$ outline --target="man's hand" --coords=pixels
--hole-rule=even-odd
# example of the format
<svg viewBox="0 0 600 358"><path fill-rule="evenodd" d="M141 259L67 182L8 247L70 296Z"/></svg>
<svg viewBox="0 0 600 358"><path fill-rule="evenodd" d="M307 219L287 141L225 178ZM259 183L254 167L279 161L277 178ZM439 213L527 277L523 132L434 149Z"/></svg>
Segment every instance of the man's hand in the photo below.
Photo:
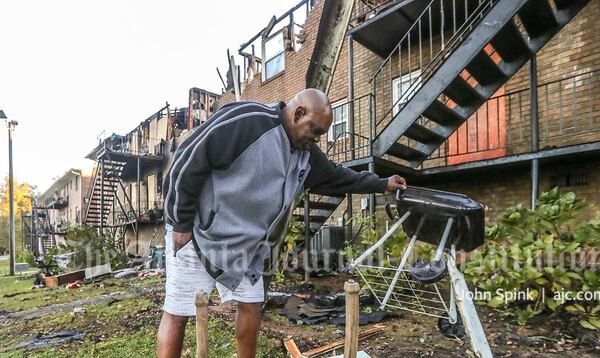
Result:
<svg viewBox="0 0 600 358"><path fill-rule="evenodd" d="M172 233L172 237L173 251L175 256L177 252L177 251L187 244L191 239L192 237L192 232L179 232L173 231Z"/></svg>
<svg viewBox="0 0 600 358"><path fill-rule="evenodd" d="M402 177L398 175L394 175L388 178L387 189L389 191L394 191L398 189L400 189L404 190L407 188L406 184L406 180Z"/></svg>

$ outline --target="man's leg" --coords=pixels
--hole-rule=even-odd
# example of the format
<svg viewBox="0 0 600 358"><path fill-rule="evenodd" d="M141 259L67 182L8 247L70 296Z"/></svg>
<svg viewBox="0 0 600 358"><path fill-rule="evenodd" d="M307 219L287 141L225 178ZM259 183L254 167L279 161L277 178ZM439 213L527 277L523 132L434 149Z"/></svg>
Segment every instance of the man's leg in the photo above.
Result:
<svg viewBox="0 0 600 358"><path fill-rule="evenodd" d="M185 328L189 317L173 315L164 311L159 328L157 338L157 354L158 358L178 358L181 356L183 341L185 333Z"/></svg>
<svg viewBox="0 0 600 358"><path fill-rule="evenodd" d="M172 233L171 225L166 225L165 242L166 268L165 299L163 307L164 312L161 321L157 337L157 357L180 357L188 317L196 315L195 297L198 292L211 292L215 285L215 280L210 276L201 263L191 241L177 251L177 256L173 254Z"/></svg>
<svg viewBox="0 0 600 358"><path fill-rule="evenodd" d="M238 302L236 318L237 358L253 358L256 356L258 333L260 328L262 303L248 303Z"/></svg>
<svg viewBox="0 0 600 358"><path fill-rule="evenodd" d="M257 350L257 340L261 322L261 312L263 303L265 299L264 282L262 277L253 285L246 276L244 277L237 288L233 292L218 282L216 285L222 302L236 301L238 304L236 320L237 358L254 358Z"/></svg>

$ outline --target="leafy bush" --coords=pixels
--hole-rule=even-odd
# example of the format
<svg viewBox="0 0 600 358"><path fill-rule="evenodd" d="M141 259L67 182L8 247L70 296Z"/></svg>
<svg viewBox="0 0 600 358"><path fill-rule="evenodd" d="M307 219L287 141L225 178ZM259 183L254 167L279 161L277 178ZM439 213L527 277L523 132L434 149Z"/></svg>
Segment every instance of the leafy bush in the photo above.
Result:
<svg viewBox="0 0 600 358"><path fill-rule="evenodd" d="M67 227L66 235L66 244L61 245L61 251L66 252L74 252L75 254L70 264L71 267L78 268L90 267L110 263L113 270L122 268L127 266L127 254L121 250L118 243L109 237L99 234L96 228L85 225Z"/></svg>
<svg viewBox="0 0 600 358"><path fill-rule="evenodd" d="M292 253L296 246L296 243L304 238L304 223L294 220L288 221L286 232L281 245L278 260L275 264L277 266L273 268L274 284L282 284L285 279L285 271L289 270L290 253Z"/></svg>
<svg viewBox="0 0 600 358"><path fill-rule="evenodd" d="M24 250L20 251L16 251L16 262L21 263L28 263L30 267L35 267L35 263L34 256L32 252L28 250Z"/></svg>
<svg viewBox="0 0 600 358"><path fill-rule="evenodd" d="M467 279L484 294L474 296L485 302L491 307L503 310L505 315L515 317L520 325L526 324L529 319L544 312L565 312L578 317L581 325L586 328L600 329L600 320L597 315L600 310L600 275L591 256L600 245L600 213L593 219L587 222L581 219L589 207L584 201L576 198L574 193L570 192L561 195L556 187L540 196L534 211L519 204L507 210L501 217L498 224L486 228L486 244L471 255L463 271Z"/></svg>

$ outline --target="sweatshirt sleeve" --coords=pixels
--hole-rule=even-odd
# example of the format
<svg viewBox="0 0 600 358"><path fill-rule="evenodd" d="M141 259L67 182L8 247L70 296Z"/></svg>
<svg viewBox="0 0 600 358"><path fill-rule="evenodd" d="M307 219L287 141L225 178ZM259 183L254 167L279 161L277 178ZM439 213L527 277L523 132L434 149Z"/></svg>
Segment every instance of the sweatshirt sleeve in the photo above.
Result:
<svg viewBox="0 0 600 358"><path fill-rule="evenodd" d="M387 179L383 179L375 174L365 171L359 172L344 167L340 164L335 164L326 157L326 156L316 144L310 148L310 157L309 161L311 168L305 182L305 188L310 189L315 193L320 194L337 194L354 193L359 194L382 193L386 191L387 187Z"/></svg>
<svg viewBox="0 0 600 358"><path fill-rule="evenodd" d="M198 210L200 192L205 181L213 170L224 171L254 142L267 131L277 126L277 114L275 110L269 110L259 104L246 102L235 102L237 104L223 108L213 115L209 120L199 127L186 139L182 143L174 154L172 164L164 179L163 189L165 213L175 232L188 232L192 231L196 214Z"/></svg>
<svg viewBox="0 0 600 358"><path fill-rule="evenodd" d="M163 189L165 213L175 232L192 232L194 218L200 190L207 176L215 165L210 153L215 150L215 136L211 133L205 133L197 130L184 141L174 154L171 166L164 179Z"/></svg>

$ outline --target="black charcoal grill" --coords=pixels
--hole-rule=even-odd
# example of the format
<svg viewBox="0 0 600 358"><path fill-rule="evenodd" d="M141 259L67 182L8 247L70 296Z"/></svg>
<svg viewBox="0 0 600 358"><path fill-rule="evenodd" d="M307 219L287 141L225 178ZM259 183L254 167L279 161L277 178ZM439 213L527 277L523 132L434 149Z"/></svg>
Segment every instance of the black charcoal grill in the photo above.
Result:
<svg viewBox="0 0 600 358"><path fill-rule="evenodd" d="M470 251L480 247L484 242L484 211L482 205L465 195L417 187L409 187L405 190L396 192L394 203L386 203L386 212L394 223L380 239L349 265L350 270L359 274L366 287L378 301L381 309L399 309L438 318L438 327L444 335L451 337L467 336L474 351L481 357L491 357L491 352L476 311L463 276L456 267L455 260L457 250ZM380 248L402 226L410 240L397 266L391 266L388 259ZM417 241L425 242L437 246L433 260L429 262L417 260L409 264ZM444 298L438 287L447 272L449 273L450 296L448 300Z"/></svg>
<svg viewBox="0 0 600 358"><path fill-rule="evenodd" d="M453 224L445 244L445 248L455 245L456 250L471 251L481 246L484 241L484 210L482 205L465 195L437 190L409 186L405 191L397 190L395 198L395 209L399 218L408 212L412 213L403 223L403 228L409 237L415 235L421 226L418 240L435 245L439 244L449 218L453 218ZM385 205L389 217L393 220L395 216L391 205Z"/></svg>

